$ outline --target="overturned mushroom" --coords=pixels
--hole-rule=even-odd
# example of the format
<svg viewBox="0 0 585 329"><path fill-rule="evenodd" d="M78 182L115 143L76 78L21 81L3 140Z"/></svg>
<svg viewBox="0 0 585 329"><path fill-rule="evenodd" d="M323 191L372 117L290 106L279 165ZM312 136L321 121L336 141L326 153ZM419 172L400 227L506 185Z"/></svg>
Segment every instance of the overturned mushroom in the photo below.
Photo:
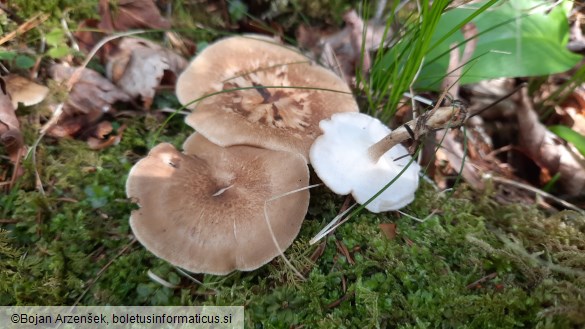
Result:
<svg viewBox="0 0 585 329"><path fill-rule="evenodd" d="M163 143L152 149L147 157L139 161L131 170L126 186L127 195L137 201L141 208L132 213L130 220L131 227L138 240L150 251L173 264L194 272L226 274L234 270L253 270L268 262L291 244L299 231L308 207L309 192L305 190L267 201L275 197L308 185L309 173L304 160L299 154L267 150L246 146L237 146L226 148L215 145L198 134L189 138L185 144L185 155L169 144Z"/></svg>
<svg viewBox="0 0 585 329"><path fill-rule="evenodd" d="M319 122L337 112L358 112L358 107L348 87L343 80L324 68L313 64L305 57L293 49L275 43L271 39L256 36L252 37L232 37L221 40L206 48L179 77L176 88L179 101L194 110L186 119L187 123L211 141L221 146L242 145L250 145L274 150L289 151L302 154L308 162L309 148L314 140L320 133L318 126ZM211 96L199 100L206 95Z"/></svg>
<svg viewBox="0 0 585 329"><path fill-rule="evenodd" d="M361 204L365 203L402 172L396 181L367 205L366 209L376 213L384 211L400 209L413 201L415 192L418 187L418 173L420 169L419 165L415 162L410 163L409 167L405 169L411 158L406 149L401 145L396 145L375 156L371 155L370 148L389 134L390 130L377 119L361 113L340 113L332 116L330 120L324 120L319 124L324 134L317 138L310 151L310 157L313 168L321 180L335 193L342 195L351 193L356 201Z"/></svg>

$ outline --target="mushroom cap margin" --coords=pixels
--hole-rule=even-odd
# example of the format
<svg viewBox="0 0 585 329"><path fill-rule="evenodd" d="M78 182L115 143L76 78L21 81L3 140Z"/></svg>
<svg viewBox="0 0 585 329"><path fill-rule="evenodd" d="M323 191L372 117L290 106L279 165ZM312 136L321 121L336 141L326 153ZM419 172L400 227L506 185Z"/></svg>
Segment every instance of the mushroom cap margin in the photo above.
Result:
<svg viewBox="0 0 585 329"><path fill-rule="evenodd" d="M357 104L346 83L329 70L311 63L308 58L288 47L270 42L265 38L245 37L238 36L220 40L204 49L181 75L177 83L177 95L181 104L187 104L206 95L218 93L186 106L194 111L186 118L185 122L214 143L222 146L247 145L302 154L308 163L310 145L320 135L319 122L338 112L359 112Z"/></svg>
<svg viewBox="0 0 585 329"><path fill-rule="evenodd" d="M309 171L301 156L291 153L272 151L243 146L225 149L208 142L200 148L206 150L201 156L187 155L177 151L172 145L164 143L153 148L147 157L139 161L131 170L126 186L127 195L138 201L140 209L133 211L130 218L130 225L138 240L155 255L192 272L218 274L226 274L234 270L253 270L265 264L279 254L264 218L264 206L265 200L308 185ZM276 239L282 251L291 245L299 231L308 207L309 192L304 190L267 203L267 213Z"/></svg>

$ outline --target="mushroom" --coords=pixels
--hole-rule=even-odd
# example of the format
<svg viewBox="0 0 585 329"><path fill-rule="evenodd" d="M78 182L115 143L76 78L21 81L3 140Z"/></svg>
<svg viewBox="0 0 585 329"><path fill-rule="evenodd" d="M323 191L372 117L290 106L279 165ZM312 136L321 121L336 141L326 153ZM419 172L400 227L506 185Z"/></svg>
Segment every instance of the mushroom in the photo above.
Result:
<svg viewBox="0 0 585 329"><path fill-rule="evenodd" d="M18 108L18 104L21 103L25 106L30 106L35 105L43 101L49 93L49 88L38 84L26 78L14 74L10 74L4 77L6 84L6 88L11 97L14 109Z"/></svg>
<svg viewBox="0 0 585 329"><path fill-rule="evenodd" d="M150 251L173 264L198 273L226 274L234 270L253 270L265 264L291 245L299 230L308 208L309 194L307 189L278 198L273 197L308 186L309 176L308 168L302 156L293 153L260 149L248 146L219 147L196 133L185 142L185 153L178 152L171 144L163 143L153 148L146 158L139 161L131 170L126 185L127 196L138 201L140 208L131 213L130 224L137 239Z"/></svg>
<svg viewBox="0 0 585 329"><path fill-rule="evenodd" d="M194 111L186 118L186 123L214 143L222 146L249 145L275 150L288 151L302 154L308 162L309 147L320 133L317 123L337 112L358 112L358 107L349 89L344 81L325 68L313 64L304 56L294 49L274 43L272 39L255 36L237 36L223 39L205 48L179 77L176 87L178 100Z"/></svg>
<svg viewBox="0 0 585 329"><path fill-rule="evenodd" d="M418 187L418 173L420 169L418 164L410 161L411 157L405 147L401 145L394 145L391 149L387 149L378 156L371 156L370 148L392 131L377 119L361 113L340 113L334 115L328 120L321 121L320 127L324 134L317 138L310 150L310 158L312 166L319 177L332 191L340 195L351 194L358 203L364 204L381 190L391 181L401 173L400 177L383 192L364 207L372 212L379 212L400 209L413 201L415 192Z"/></svg>

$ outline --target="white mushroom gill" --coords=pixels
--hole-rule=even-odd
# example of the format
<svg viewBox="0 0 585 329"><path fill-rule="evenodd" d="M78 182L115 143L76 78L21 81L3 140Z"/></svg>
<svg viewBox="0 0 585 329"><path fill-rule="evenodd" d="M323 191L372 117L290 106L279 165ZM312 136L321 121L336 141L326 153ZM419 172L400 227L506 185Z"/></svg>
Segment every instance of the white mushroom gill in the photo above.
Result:
<svg viewBox="0 0 585 329"><path fill-rule="evenodd" d="M310 150L310 157L314 170L324 183L335 193L342 195L351 193L358 203L364 204L380 191L395 178L400 175L387 189L366 205L366 209L375 212L379 212L400 209L414 200L414 194L418 187L418 173L420 169L418 164L410 161L407 150L402 145L397 145L381 156L379 160L372 160L368 153L368 148L390 133L390 129L374 118L361 113L340 113L332 116L330 120L323 120L320 124L323 133L315 142ZM403 172L406 165L410 166Z"/></svg>

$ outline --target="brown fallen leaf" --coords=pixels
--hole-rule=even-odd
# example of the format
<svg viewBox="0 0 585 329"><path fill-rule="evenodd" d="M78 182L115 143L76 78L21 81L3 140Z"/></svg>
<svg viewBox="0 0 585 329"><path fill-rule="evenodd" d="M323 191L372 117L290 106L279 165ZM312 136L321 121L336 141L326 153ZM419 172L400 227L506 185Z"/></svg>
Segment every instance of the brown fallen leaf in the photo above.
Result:
<svg viewBox="0 0 585 329"><path fill-rule="evenodd" d="M56 137L63 137L67 136L72 137L80 133L86 128L96 122L106 113L110 113L114 110L112 106L117 101L127 102L131 101L131 97L107 79L98 73L90 69L84 68L81 72L79 79L72 88L63 106L63 113L56 124L48 130L48 135ZM50 67L49 72L52 78L58 82L64 83L68 81L77 68L73 67L69 67L61 64L56 64Z"/></svg>
<svg viewBox="0 0 585 329"><path fill-rule="evenodd" d="M87 54L91 51L96 44L106 35L106 33L99 31L98 25L100 24L100 21L96 19L87 19L79 24L77 31L73 34L80 48L80 50ZM107 43L99 49L96 55L100 58L101 62L104 62L114 46L115 40Z"/></svg>
<svg viewBox="0 0 585 329"><path fill-rule="evenodd" d="M117 31L125 31L135 29L170 29L171 24L165 19L161 15L153 0L120 0L115 2L108 0L100 0L98 6L98 11L101 19L88 19L80 23L79 30L73 34L77 40L82 51L88 53L103 37L112 32ZM117 39L109 42L99 49L97 54L103 63L118 42Z"/></svg>
<svg viewBox="0 0 585 329"><path fill-rule="evenodd" d="M364 32L364 23L355 10L350 10L344 14L343 18L350 33L350 40L351 46L354 51L354 57L353 59L354 65L362 70L362 72L369 72L370 66L370 59L369 52L361 53L362 44L364 43L363 30Z"/></svg>
<svg viewBox="0 0 585 329"><path fill-rule="evenodd" d="M475 50L477 45L477 38L475 38L478 32L477 27L472 23L467 23L462 27L461 31L465 40L468 40L464 46L462 55L459 54L459 47L456 47L456 43L451 45L451 49L449 63L447 71L447 75L442 82L442 90L456 98L459 96L460 83L459 82L462 74L463 66L471 60L471 57Z"/></svg>
<svg viewBox="0 0 585 329"><path fill-rule="evenodd" d="M172 26L167 20L162 17L159 10L153 0L119 0L115 2L115 6L110 6L110 0L99 0L99 12L102 19L97 28L108 31L124 31L132 29L168 29Z"/></svg>
<svg viewBox="0 0 585 329"><path fill-rule="evenodd" d="M575 196L581 194L585 189L585 159L580 155L569 148L555 135L539 122L538 116L528 95L526 89L522 89L522 98L516 110L517 114L519 129L519 144L530 158L539 166L546 169L553 174L560 173L559 184L564 193L570 196Z"/></svg>
<svg viewBox="0 0 585 329"><path fill-rule="evenodd" d="M567 45L567 49L575 53L585 54L585 38L581 29L581 17L583 17L582 13L577 12L575 19L570 29L570 36L569 41Z"/></svg>
<svg viewBox="0 0 585 329"><path fill-rule="evenodd" d="M146 109L150 108L156 91L163 79L174 85L176 78L182 70L186 67L188 63L184 58L170 50L162 47L152 42L143 39L133 38L123 38L118 47L117 52L108 58L107 67L107 75L113 82L128 94L133 97L140 96Z"/></svg>
<svg viewBox="0 0 585 329"><path fill-rule="evenodd" d="M355 77L356 68L360 66L360 59L363 59L362 67L369 68L370 57L361 55L362 42L367 52L377 50L382 43L385 28L385 25L371 21L364 23L354 10L348 12L343 16L347 26L337 32L326 31L301 25L297 30L296 36L299 46L309 50L317 60L332 69L339 75L345 78L348 83L352 83ZM362 32L364 27L366 28L366 34L364 39ZM391 38L392 34L390 30L387 34L387 39Z"/></svg>
<svg viewBox="0 0 585 329"><path fill-rule="evenodd" d="M396 224L394 223L380 223L379 226L381 230L384 234L389 240L393 240L396 236L397 234Z"/></svg>
<svg viewBox="0 0 585 329"><path fill-rule="evenodd" d="M19 130L19 122L16 117L15 112L7 87L6 83L4 79L0 77L0 123L3 125L0 125L0 134L5 132L9 130Z"/></svg>
<svg viewBox="0 0 585 329"><path fill-rule="evenodd" d="M96 127L94 132L87 140L89 147L94 150L100 150L119 143L122 137L123 132L126 127L127 126L123 125L117 129L117 130L113 135L114 129L111 123L107 121L104 121L99 123Z"/></svg>
<svg viewBox="0 0 585 329"><path fill-rule="evenodd" d="M581 86L576 88L573 92L565 101L561 106L561 122L575 131L585 136L585 86Z"/></svg>
<svg viewBox="0 0 585 329"><path fill-rule="evenodd" d="M14 74L10 74L4 77L8 93L11 97L13 107L16 109L21 102L24 106L31 106L39 103L43 101L49 92L49 88L45 86L36 83L26 78Z"/></svg>
<svg viewBox="0 0 585 329"><path fill-rule="evenodd" d="M452 131L448 132L442 131L437 131L437 140L442 139L441 149L445 151L444 156L447 160L454 171L460 173L463 178L470 186L476 190L483 190L485 186L481 178L481 174L477 168L470 163L469 159L464 152L461 144L455 138Z"/></svg>
<svg viewBox="0 0 585 329"><path fill-rule="evenodd" d="M24 143L23 137L20 130L20 125L15 113L15 111L4 79L0 77L0 142L3 144L4 148L14 165L13 177L11 183L22 173L19 169L20 158L25 154L26 149Z"/></svg>

